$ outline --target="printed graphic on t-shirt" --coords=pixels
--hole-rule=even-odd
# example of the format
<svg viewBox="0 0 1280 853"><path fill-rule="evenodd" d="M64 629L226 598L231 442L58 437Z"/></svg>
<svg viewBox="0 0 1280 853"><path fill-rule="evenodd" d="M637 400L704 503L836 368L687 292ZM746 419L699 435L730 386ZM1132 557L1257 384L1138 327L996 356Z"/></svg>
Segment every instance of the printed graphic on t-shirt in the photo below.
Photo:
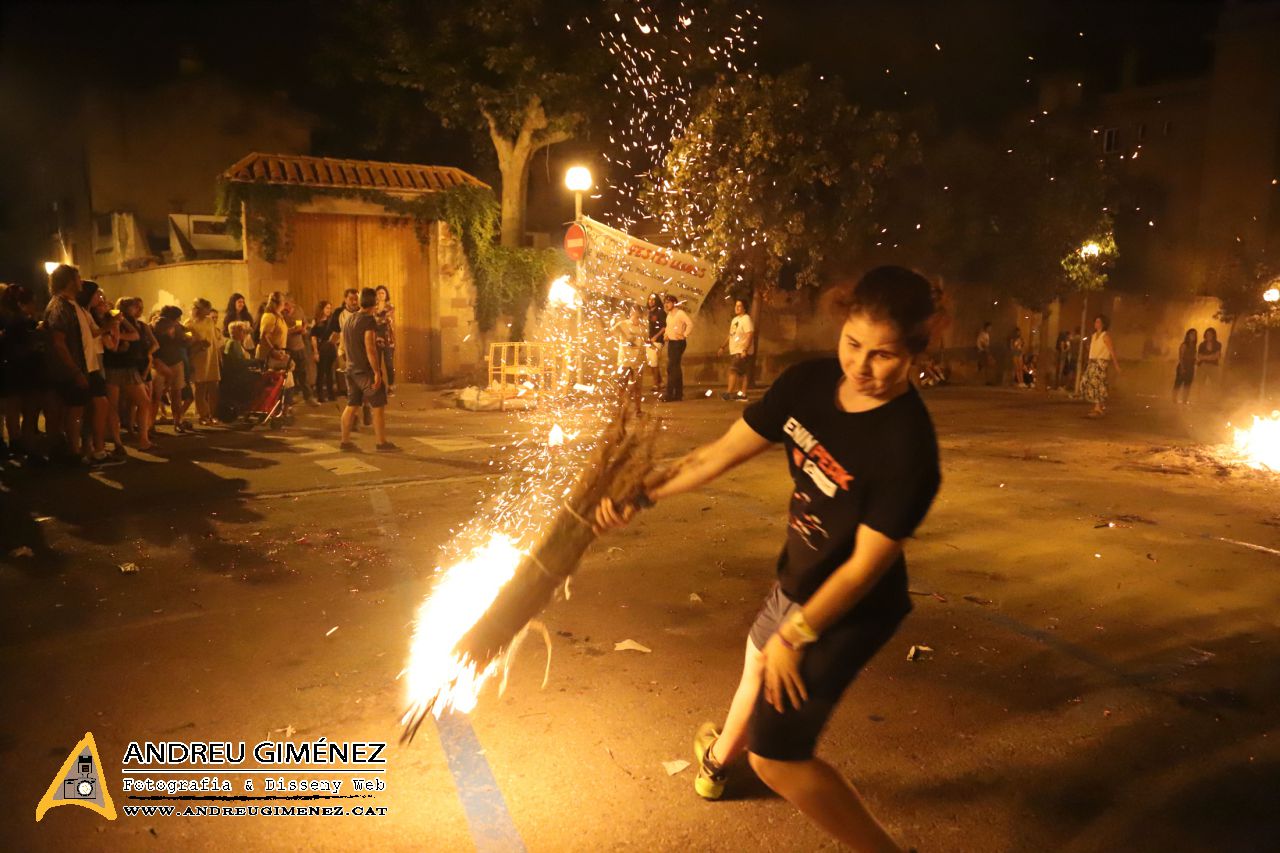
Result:
<svg viewBox="0 0 1280 853"><path fill-rule="evenodd" d="M792 494L792 508L789 521L789 526L811 550L819 550L818 546L814 544L812 538L815 534L819 534L824 539L828 539L829 535L822 523L821 518L803 509L812 503L812 498L804 492L797 491Z"/></svg>
<svg viewBox="0 0 1280 853"><path fill-rule="evenodd" d="M793 416L784 423L783 432L792 439L796 446L792 451L795 465L807 474L819 489L828 497L834 497L839 490L848 491L853 478L826 448L801 424Z"/></svg>

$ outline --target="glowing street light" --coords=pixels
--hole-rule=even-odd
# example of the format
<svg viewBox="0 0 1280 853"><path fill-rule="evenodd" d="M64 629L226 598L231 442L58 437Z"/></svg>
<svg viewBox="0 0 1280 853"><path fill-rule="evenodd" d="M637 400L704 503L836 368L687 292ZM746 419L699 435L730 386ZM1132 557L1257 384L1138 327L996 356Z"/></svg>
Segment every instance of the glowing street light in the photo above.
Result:
<svg viewBox="0 0 1280 853"><path fill-rule="evenodd" d="M1272 317L1272 312L1277 302L1280 302L1280 287L1272 286L1262 293L1262 297L1267 306L1267 311L1264 320L1264 334L1260 389L1260 399L1265 401L1266 395L1267 370L1269 354L1269 334Z"/></svg>
<svg viewBox="0 0 1280 853"><path fill-rule="evenodd" d="M1100 255L1102 250L1100 244L1094 241L1089 241L1082 245L1079 251L1081 257L1088 259L1096 258Z"/></svg>
<svg viewBox="0 0 1280 853"><path fill-rule="evenodd" d="M575 193L575 221L580 221L582 217L582 194L592 189L593 181L591 173L587 167L579 165L568 169L565 178L565 184L568 189Z"/></svg>

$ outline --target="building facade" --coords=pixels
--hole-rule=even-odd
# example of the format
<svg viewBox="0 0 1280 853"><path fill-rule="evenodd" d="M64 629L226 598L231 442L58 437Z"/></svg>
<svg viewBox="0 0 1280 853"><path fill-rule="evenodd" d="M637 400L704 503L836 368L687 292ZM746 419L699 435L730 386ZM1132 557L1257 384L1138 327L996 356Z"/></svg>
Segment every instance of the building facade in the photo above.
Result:
<svg viewBox="0 0 1280 853"><path fill-rule="evenodd" d="M1229 3L1224 9L1215 34L1212 68L1202 77L1141 86L1127 85L1101 98L1093 116L1093 134L1101 153L1111 160L1122 191L1115 219L1121 255L1113 281L1129 292L1195 295L1206 291L1215 273L1234 256L1273 257L1280 253L1280 60L1280 3Z"/></svg>
<svg viewBox="0 0 1280 853"><path fill-rule="evenodd" d="M192 69L168 84L147 89L91 88L77 105L73 120L64 124L61 142L50 154L48 195L54 199L56 222L48 260L76 263L87 277L176 262L239 257L239 246L225 235L223 220L215 215L216 177L247 150L309 151L312 119L280 97L236 88L217 77Z"/></svg>
<svg viewBox="0 0 1280 853"><path fill-rule="evenodd" d="M386 286L396 310L396 366L399 378L416 382L440 382L469 375L481 363L480 336L475 320L473 280L459 240L443 222L422 223L359 196L363 189L406 200L462 185L485 186L473 176L455 168L253 153L241 159L222 173L223 180L292 189L291 200L281 203L280 238L285 248L269 259L258 241L247 237L233 258L188 261L98 274L98 281L109 296L140 295L148 306L176 304L188 309L196 297L209 298L220 311L234 292L244 295L253 312L275 290L287 295L309 319L322 299L338 305L346 288ZM248 208L241 213L246 220L255 213Z"/></svg>

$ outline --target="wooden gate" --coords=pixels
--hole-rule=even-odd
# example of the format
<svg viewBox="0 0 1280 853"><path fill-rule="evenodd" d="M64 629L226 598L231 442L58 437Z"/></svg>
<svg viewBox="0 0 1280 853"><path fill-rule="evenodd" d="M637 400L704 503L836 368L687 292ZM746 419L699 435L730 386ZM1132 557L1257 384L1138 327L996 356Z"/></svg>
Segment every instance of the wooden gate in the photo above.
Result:
<svg viewBox="0 0 1280 853"><path fill-rule="evenodd" d="M397 381L425 382L429 377L430 354L428 342L431 325L431 287L427 250L419 241L411 220L391 217L303 213L291 217L291 248L285 261L273 265L272 277L290 292L309 317L321 299L340 305L344 289L387 285L395 311Z"/></svg>

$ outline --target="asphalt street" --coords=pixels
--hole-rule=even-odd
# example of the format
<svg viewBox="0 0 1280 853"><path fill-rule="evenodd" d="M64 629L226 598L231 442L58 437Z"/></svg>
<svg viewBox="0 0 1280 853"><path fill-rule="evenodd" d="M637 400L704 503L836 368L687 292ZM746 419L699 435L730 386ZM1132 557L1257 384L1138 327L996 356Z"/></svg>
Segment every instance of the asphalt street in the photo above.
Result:
<svg viewBox="0 0 1280 853"><path fill-rule="evenodd" d="M701 720L721 719L739 674L745 633L770 583L790 490L781 452L753 460L698 494L669 500L591 549L567 599L545 613L553 644L548 685L540 689L546 654L539 639L525 643L503 697L490 690L466 720L424 727L412 745L397 744L412 616L428 589L436 554L504 470L511 437L524 429L512 414L461 412L435 392L401 389L388 415L399 453L358 452L338 452L336 409L307 409L282 432L211 430L193 438L164 435L162 453L94 473L7 466L0 477L0 659L7 688L0 697L0 846L14 850L535 850L821 850L835 847L739 765L724 802L703 803L692 792L693 767L669 775L663 763L691 759L690 738ZM908 552L916 611L846 696L820 747L900 838L922 851L1274 850L1280 834L1280 738L1275 711L1280 693L1280 480L1223 469L1199 442L1221 438L1218 416L1132 398L1101 422L1062 397L1001 389L945 388L925 392L943 445L944 489ZM133 802L121 789L121 758L129 741L388 740L388 761L378 817L102 817L82 808L57 808L36 825L33 810L68 752L88 730L94 733L117 808ZM667 420L661 452L672 456L720 433L739 415L741 404L700 398L656 410ZM615 651L628 638L652 651ZM932 648L908 661L911 645Z"/></svg>

